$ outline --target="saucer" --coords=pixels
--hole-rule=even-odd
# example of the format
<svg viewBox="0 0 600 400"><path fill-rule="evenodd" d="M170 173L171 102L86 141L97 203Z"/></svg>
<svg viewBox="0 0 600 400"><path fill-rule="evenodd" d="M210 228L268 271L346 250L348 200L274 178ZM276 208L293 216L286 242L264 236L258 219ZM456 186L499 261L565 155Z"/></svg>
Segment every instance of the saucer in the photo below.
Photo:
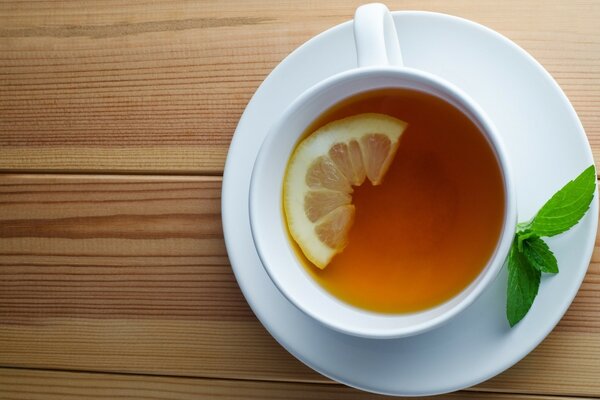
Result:
<svg viewBox="0 0 600 400"><path fill-rule="evenodd" d="M337 26L315 37L294 51L275 68L258 89L243 114L232 141L225 168L222 193L223 227L229 258L240 288L257 317L276 340L299 360L324 375L347 385L373 392L392 395L417 396L445 393L474 385L499 374L526 356L551 332L571 303L585 275L592 254L598 222L598 201L597 196L587 214L573 230L548 241L560 265L569 265L557 275L544 277L535 303L525 318L511 330L505 316L507 273L505 267L494 283L467 309L442 327L414 337L385 340L366 339L347 335L326 328L297 309L274 286L261 264L252 240L248 212L248 196L251 171L260 146L274 118L304 90L331 75L356 67L356 55L351 21ZM542 66L520 47L494 31L465 19L429 12L394 12L393 16L401 45L405 65L435 74L459 86L485 110L503 137L514 172L517 196L519 221L527 221L552 194L593 162L592 152L578 117L563 92Z"/></svg>

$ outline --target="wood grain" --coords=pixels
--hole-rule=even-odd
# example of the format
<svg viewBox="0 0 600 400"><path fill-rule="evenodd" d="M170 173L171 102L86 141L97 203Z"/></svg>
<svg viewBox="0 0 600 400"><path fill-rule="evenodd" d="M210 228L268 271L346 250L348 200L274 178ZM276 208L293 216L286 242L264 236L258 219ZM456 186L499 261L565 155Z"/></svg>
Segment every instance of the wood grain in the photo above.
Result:
<svg viewBox="0 0 600 400"><path fill-rule="evenodd" d="M220 222L220 179L194 177L32 175L0 175L0 366L137 373L210 378L254 379L274 381L329 382L294 359L272 339L251 313L235 282L226 258ZM597 245L586 279L573 305L553 333L528 357L504 374L479 386L483 390L575 396L594 396L600 393L600 274L600 249Z"/></svg>
<svg viewBox="0 0 600 400"><path fill-rule="evenodd" d="M364 393L352 388L339 385L307 384L299 383L255 382L249 381L153 377L124 375L7 369L0 368L0 399L54 400L77 399L84 397L91 397L103 399L166 399L190 400L219 398L224 400L243 399L265 399L313 400L320 399L363 400L387 399L386 396ZM576 400L571 397L520 395L464 391L441 396L413 398L417 400L474 400L484 398L492 400Z"/></svg>
<svg viewBox="0 0 600 400"><path fill-rule="evenodd" d="M260 82L289 52L314 35L334 25L350 19L359 0L299 3L291 0L273 2L237 0L230 1L206 0L155 1L135 0L117 6L111 1L0 1L0 170L219 174L222 170L228 144L242 111ZM443 0L388 0L391 10L420 9L449 13L480 22L506 35L535 56L554 76L570 98L581 118L597 158L600 153L600 118L597 113L600 96L600 35L596 25L600 15L600 3L596 1L540 0L523 1L465 0L450 2Z"/></svg>

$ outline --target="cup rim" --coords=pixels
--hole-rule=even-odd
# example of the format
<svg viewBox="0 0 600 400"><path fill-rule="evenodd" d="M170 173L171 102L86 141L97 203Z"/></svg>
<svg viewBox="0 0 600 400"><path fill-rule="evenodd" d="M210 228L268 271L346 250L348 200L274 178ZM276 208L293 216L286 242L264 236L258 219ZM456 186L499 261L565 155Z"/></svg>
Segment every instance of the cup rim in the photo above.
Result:
<svg viewBox="0 0 600 400"><path fill-rule="evenodd" d="M478 104L459 88L447 81L430 73L409 67L387 66L373 66L353 69L339 73L317 83L299 95L284 111L271 127L262 144L252 170L249 193L249 218L253 242L264 269L279 291L297 308L307 315L326 326L339 332L355 336L380 339L404 337L423 333L444 324L472 304L495 279L503 266L511 245L517 222L515 185L507 151L495 127L485 112ZM486 265L475 279L466 287L450 299L435 307L413 313L399 314L387 314L374 312L348 304L323 289L326 294L343 308L350 308L358 314L369 315L375 319L390 319L423 313L446 304L469 290L465 297L446 311L425 321L413 325L383 329L365 325L359 329L329 320L313 308L307 307L302 300L291 294L271 264L270 258L269 239L263 236L258 219L260 203L260 192L257 188L264 177L266 169L270 168L268 157L278 134L290 116L299 111L310 99L327 90L333 89L337 86L367 75L400 77L423 80L438 88L444 89L458 104L452 104L466 115L463 107L474 116L468 117L474 120L494 151L502 175L505 199L502 228L494 251ZM300 132L293 138L294 144L286 157L287 161L300 138ZM294 256L294 265L289 268L303 268L300 261ZM341 97L338 102L361 91ZM291 248L288 238L285 238L287 245ZM315 285L321 286L311 277ZM279 216L284 219L282 211Z"/></svg>

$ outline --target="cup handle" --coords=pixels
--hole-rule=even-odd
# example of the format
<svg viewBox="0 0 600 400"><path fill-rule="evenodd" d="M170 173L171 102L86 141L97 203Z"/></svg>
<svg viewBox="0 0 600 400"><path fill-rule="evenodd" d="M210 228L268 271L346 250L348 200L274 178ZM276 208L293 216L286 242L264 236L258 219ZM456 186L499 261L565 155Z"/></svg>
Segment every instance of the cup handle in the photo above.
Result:
<svg viewBox="0 0 600 400"><path fill-rule="evenodd" d="M381 66L402 66L403 64L401 52L397 34L392 16L389 10L384 4L378 3L370 3L358 7L355 13L354 20L354 35L357 52L358 67Z"/></svg>

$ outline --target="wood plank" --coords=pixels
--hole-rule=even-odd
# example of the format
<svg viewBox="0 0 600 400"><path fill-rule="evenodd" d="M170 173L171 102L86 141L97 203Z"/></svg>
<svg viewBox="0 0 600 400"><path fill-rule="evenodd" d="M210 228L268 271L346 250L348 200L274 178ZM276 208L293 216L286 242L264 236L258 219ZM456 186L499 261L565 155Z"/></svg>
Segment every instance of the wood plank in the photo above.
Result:
<svg viewBox="0 0 600 400"><path fill-rule="evenodd" d="M314 383L332 383L296 360L277 344L255 319L235 321L151 319L75 318L47 318L41 316L16 324L0 324L0 366L63 369L89 371L138 373L176 376ZM597 334L567 331L557 329L532 353L511 369L491 380L478 385L475 389L501 392L581 396L596 396L600 392L598 359L600 352L600 341Z"/></svg>
<svg viewBox="0 0 600 400"><path fill-rule="evenodd" d="M77 399L84 397L119 399L174 399L183 400L212 399L217 398L227 400L265 399L313 400L324 399L357 400L385 399L389 397L367 393L341 385L333 385L298 383L291 383L185 378L71 372L11 369L0 368L0 399L54 400ZM457 399L522 400L576 400L571 397L556 397L463 391L435 397L419 397L414 400L453 400Z"/></svg>
<svg viewBox="0 0 600 400"><path fill-rule="evenodd" d="M239 290L229 267L223 243L219 212L220 179L199 177L0 175L0 366L156 374L212 378L252 379L307 382L330 382L297 361L275 342L253 316ZM579 396L593 396L600 393L600 278L600 246L597 247L585 281L574 303L559 325L543 344L519 364L500 376L479 386L483 390Z"/></svg>
<svg viewBox="0 0 600 400"><path fill-rule="evenodd" d="M350 19L360 0L336 0L305 5L292 0L272 2L239 0L227 1L164 0L153 2L134 0L118 7L108 1L6 1L0 2L0 170L45 171L100 171L158 173L218 173L222 171L228 144L242 111L255 90L272 68L292 50L314 35L336 24ZM600 15L600 3L592 0L512 0L506 1L482 0L389 0L390 9L422 9L454 14L483 23L509 37L535 56L555 77L572 101L582 120L597 158L600 154L600 119L597 112L600 97L600 35L596 26Z"/></svg>

